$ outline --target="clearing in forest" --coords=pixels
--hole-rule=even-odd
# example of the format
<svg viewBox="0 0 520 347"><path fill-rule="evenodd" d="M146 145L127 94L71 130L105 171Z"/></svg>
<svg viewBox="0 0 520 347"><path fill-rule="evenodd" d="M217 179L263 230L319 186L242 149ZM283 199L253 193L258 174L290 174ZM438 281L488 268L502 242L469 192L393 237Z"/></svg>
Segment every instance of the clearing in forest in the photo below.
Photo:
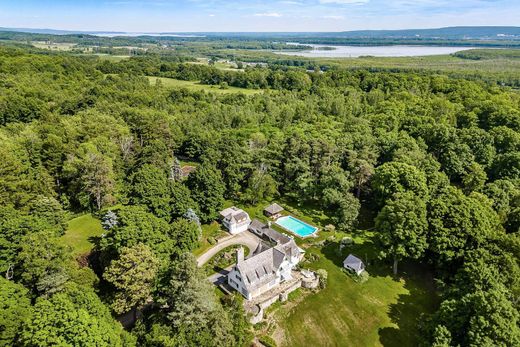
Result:
<svg viewBox="0 0 520 347"><path fill-rule="evenodd" d="M90 252L94 245L92 241L95 237L100 237L104 230L101 225L101 222L90 214L86 214L68 221L68 227L65 233L61 238L63 244L73 247L73 254L78 256L86 254Z"/></svg>

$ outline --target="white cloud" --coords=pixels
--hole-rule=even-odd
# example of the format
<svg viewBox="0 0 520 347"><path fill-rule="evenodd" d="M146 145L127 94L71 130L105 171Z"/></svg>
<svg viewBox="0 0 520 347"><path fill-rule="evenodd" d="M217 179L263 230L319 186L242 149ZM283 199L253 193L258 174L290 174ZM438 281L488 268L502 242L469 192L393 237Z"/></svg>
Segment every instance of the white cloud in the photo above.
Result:
<svg viewBox="0 0 520 347"><path fill-rule="evenodd" d="M258 13L254 14L254 16L259 17L281 17L283 16L279 13L275 12L269 12L267 13Z"/></svg>
<svg viewBox="0 0 520 347"><path fill-rule="evenodd" d="M326 19L339 20L345 19L346 18L342 15L325 15L320 18Z"/></svg>
<svg viewBox="0 0 520 347"><path fill-rule="evenodd" d="M320 0L318 1L322 4L364 4L369 2L371 0Z"/></svg>

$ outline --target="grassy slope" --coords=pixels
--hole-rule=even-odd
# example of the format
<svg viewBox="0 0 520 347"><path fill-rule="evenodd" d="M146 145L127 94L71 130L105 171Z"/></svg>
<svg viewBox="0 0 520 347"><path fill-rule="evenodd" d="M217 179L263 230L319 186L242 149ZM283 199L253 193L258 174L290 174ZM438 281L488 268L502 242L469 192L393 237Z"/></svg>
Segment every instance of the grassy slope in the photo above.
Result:
<svg viewBox="0 0 520 347"><path fill-rule="evenodd" d="M192 90L198 91L202 90L221 94L236 93L243 93L247 95L255 94L263 92L262 90L249 89L233 87L229 87L226 89L222 89L218 86L204 85L194 81L186 81L169 78L155 77L150 76L149 79L151 84L155 84L157 80L161 81L163 86L167 88L186 88Z"/></svg>
<svg viewBox="0 0 520 347"><path fill-rule="evenodd" d="M307 252L320 254L320 260L308 266L315 269L322 268L327 270L329 279L327 288L316 294L311 294L288 312L282 310L277 313L279 325L285 335L285 346L308 346L312 345L329 346L416 346L420 338L418 329L420 313L433 311L438 303L432 288L431 280L428 276L428 271L411 267L407 271L400 273L405 277L397 280L390 276L389 267L382 264L368 267L371 276L366 283L357 283L341 270L342 260L351 252L364 257L363 245L354 246L354 250L346 251L341 255L337 255L338 243L332 243L320 250L313 247Z"/></svg>
<svg viewBox="0 0 520 347"><path fill-rule="evenodd" d="M213 246L208 241L208 237L212 237L216 239L229 235L228 233L223 230L218 222L215 221L210 224L205 224L201 226L202 230L202 237L199 243L199 247L191 252L197 257L202 254L206 252L207 250Z"/></svg>
<svg viewBox="0 0 520 347"><path fill-rule="evenodd" d="M89 253L93 246L92 238L100 236L103 232L101 222L90 214L87 214L73 219L69 221L67 230L61 239L64 244L72 247L74 255L80 255Z"/></svg>

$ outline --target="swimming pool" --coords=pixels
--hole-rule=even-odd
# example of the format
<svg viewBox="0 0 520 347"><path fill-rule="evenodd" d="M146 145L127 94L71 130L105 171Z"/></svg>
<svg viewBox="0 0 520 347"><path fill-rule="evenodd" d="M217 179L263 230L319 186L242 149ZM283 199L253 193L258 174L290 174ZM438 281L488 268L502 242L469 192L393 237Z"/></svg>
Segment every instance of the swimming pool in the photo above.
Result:
<svg viewBox="0 0 520 347"><path fill-rule="evenodd" d="M315 233L318 229L292 216L286 216L277 219L275 223L285 229L301 237L307 237Z"/></svg>

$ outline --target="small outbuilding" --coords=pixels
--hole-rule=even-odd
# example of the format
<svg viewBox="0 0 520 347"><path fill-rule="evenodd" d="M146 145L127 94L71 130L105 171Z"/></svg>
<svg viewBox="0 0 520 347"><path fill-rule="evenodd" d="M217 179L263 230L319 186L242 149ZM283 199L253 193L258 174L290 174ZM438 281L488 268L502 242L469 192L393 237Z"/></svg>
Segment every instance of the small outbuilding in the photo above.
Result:
<svg viewBox="0 0 520 347"><path fill-rule="evenodd" d="M285 209L276 203L273 203L265 208L263 212L267 217L276 217L280 215L280 213Z"/></svg>
<svg viewBox="0 0 520 347"><path fill-rule="evenodd" d="M362 260L351 254L349 254L347 258L343 261L343 265L347 270L352 271L359 275L365 270L365 265Z"/></svg>

